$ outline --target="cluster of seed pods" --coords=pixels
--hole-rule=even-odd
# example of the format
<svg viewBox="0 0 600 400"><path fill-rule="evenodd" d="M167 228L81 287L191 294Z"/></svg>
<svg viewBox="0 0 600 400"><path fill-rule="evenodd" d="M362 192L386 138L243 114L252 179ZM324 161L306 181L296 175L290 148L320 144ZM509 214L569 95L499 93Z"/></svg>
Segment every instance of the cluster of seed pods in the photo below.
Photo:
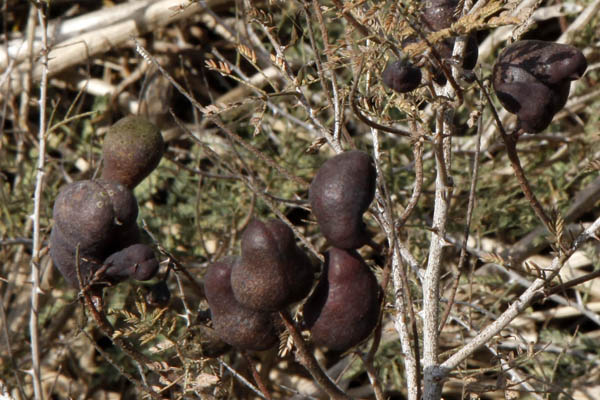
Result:
<svg viewBox="0 0 600 400"><path fill-rule="evenodd" d="M421 27L424 33L434 32L448 28L457 20L457 8L459 4L459 0L429 0L424 3L421 12ZM421 70L406 60L398 60L387 65L382 75L382 81L389 88L399 93L405 93L414 90L421 84L422 76ZM461 67L466 70L471 70L475 67L478 57L478 44L474 35L469 35L466 40L465 52ZM441 62L451 58L456 38L452 37L435 44L434 48ZM433 80L440 85L445 84L446 78L439 66L434 66ZM415 37L405 38L404 44L419 40Z"/></svg>
<svg viewBox="0 0 600 400"><path fill-rule="evenodd" d="M302 300L308 295L313 283L313 267L309 258L296 244L293 232L289 227L279 220L253 220L246 228L242 235L241 242L242 252L240 257L230 257L210 265L205 276L204 284L206 297L211 310L213 327L223 341L238 348L248 350L264 350L273 346L277 341L277 333L274 325L275 317L274 313L284 309L291 304Z"/></svg>
<svg viewBox="0 0 600 400"><path fill-rule="evenodd" d="M318 171L310 186L309 195L311 206L323 235L333 247L326 253L325 264L318 284L304 306L305 325L310 329L312 338L315 343L333 350L344 351L356 345L366 339L376 326L379 316L379 300L380 290L375 276L355 249L367 243L370 239L363 221L363 215L374 198L376 179L376 172L373 161L369 155L361 151L348 151L337 155L325 162Z"/></svg>
<svg viewBox="0 0 600 400"><path fill-rule="evenodd" d="M130 116L120 120L109 129L103 145L103 168L100 179L77 181L63 187L55 200L53 211L54 224L50 239L50 254L54 264L69 283L76 288L90 284L114 284L126 279L147 280L155 276L159 265L152 248L140 242L140 232L137 224L138 206L132 190L140 182L156 167L162 157L164 145L161 133L154 125L140 117Z"/></svg>
<svg viewBox="0 0 600 400"><path fill-rule="evenodd" d="M331 158L319 170L310 186L309 195L312 208L323 235L334 246L326 253L324 266L319 282L304 305L304 321L315 343L333 350L344 351L356 345L368 337L378 322L380 290L375 276L355 249L367 243L369 239L362 217L374 197L376 174L372 159L365 152L349 151ZM277 343L277 333L273 313L305 299L313 285L314 272L309 257L296 245L293 231L280 220L253 220L241 235L241 257L230 257L210 265L204 279L206 297L210 307L214 329L223 341L236 347L247 350L264 350Z"/></svg>
<svg viewBox="0 0 600 400"><path fill-rule="evenodd" d="M99 282L116 283L129 278L146 281L157 273L158 262L151 247L141 243L137 222L138 206L132 191L160 162L164 146L161 134L155 126L140 117L127 117L112 126L104 142L103 153L104 164L100 179L75 182L63 188L56 199L53 212L55 223L51 236L51 258L66 280L74 287ZM337 351L345 351L367 339L379 320L381 290L373 273L356 250L371 240L362 217L374 198L376 174L372 158L362 151L347 151L329 159L318 171L310 186L309 200L322 234L332 246L325 254L325 261L319 281L303 306L304 324L316 344ZM229 257L210 265L204 278L205 294L210 307L214 330L223 342L244 350L264 350L276 345L278 337L275 313L305 299L313 288L314 270L309 257L296 245L293 231L280 220L253 220L241 235L241 257ZM501 52L494 66L492 80L498 99L508 111L517 115L519 130L526 132L540 132L549 125L553 117L566 104L571 81L580 78L588 66L582 53L572 46L533 40L515 42ZM405 60L388 64L382 75L383 84L403 94L421 85L422 71ZM421 16L424 31L433 32L447 28L456 20L458 0L432 0L425 3ZM462 67L471 70L477 62L477 41L469 35ZM442 59L450 58L455 39L451 38L435 45L435 49ZM437 72L432 79L442 85L446 77Z"/></svg>
<svg viewBox="0 0 600 400"><path fill-rule="evenodd" d="M569 94L571 81L581 78L587 68L587 60L581 51L571 45L535 40L520 40L507 47L499 54L493 69L492 80L494 89L501 104L509 112L517 115L517 132L538 133L548 127L555 114L565 106ZM399 93L411 92L420 85L422 77L421 71L406 60L399 60L388 64L382 74L382 80L385 86ZM450 27L457 19L458 0L428 0L421 11L421 21L425 32L433 32ZM472 70L477 63L478 53L477 42L474 35L468 35L462 66L465 70ZM451 57L455 38L449 38L435 45L435 49L442 61ZM439 84L445 84L446 78L440 70L433 74L433 80ZM404 43L416 40L410 37Z"/></svg>

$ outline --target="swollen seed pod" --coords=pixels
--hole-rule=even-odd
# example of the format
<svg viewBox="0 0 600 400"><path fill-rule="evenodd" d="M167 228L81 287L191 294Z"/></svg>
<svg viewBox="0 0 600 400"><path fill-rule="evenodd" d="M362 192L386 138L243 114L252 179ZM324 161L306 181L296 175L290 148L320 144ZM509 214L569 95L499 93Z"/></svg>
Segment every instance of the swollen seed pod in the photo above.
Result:
<svg viewBox="0 0 600 400"><path fill-rule="evenodd" d="M240 259L232 258L227 258L210 265L204 279L204 287L207 301L210 307L214 330L222 340L232 346L245 350L265 350L270 348L276 343L278 339L270 313L251 310L238 303L234 296L231 286L231 270Z"/></svg>
<svg viewBox="0 0 600 400"><path fill-rule="evenodd" d="M376 178L376 172L373 161L369 155L361 151L349 151L337 155L323 164L312 181L309 190L309 197L312 208L322 233L333 246L348 249L360 247L369 241L369 237L362 216L368 208L374 197Z"/></svg>
<svg viewBox="0 0 600 400"><path fill-rule="evenodd" d="M103 168L101 174L101 178L108 181L116 181L132 189L154 170L159 163L164 151L164 144L162 136L157 127L142 117L134 116L129 116L121 119L111 126L104 140L103 149Z"/></svg>
<svg viewBox="0 0 600 400"><path fill-rule="evenodd" d="M292 303L299 301L305 297L311 289L313 277L312 266L308 257L296 244L292 230L280 220L269 220L265 222L258 220L253 220L245 230L242 236L242 256L240 262L236 263L231 274L231 283L233 292L238 302L251 309L263 311L275 311L280 310Z"/></svg>
<svg viewBox="0 0 600 400"><path fill-rule="evenodd" d="M507 47L500 53L494 66L493 77L494 82L500 82L523 81L524 78L520 71L525 71L527 75L534 77L538 81L547 85L553 85L565 81L571 81L581 78L587 68L587 60L580 50L570 45L536 40L523 40L514 43Z"/></svg>
<svg viewBox="0 0 600 400"><path fill-rule="evenodd" d="M306 326L310 329L313 341L318 345L337 351L345 351L358 344L369 336L377 324L379 316L379 286L373 273L358 254L353 250L346 250L331 248L326 254L325 266L318 284L304 306L304 319Z"/></svg>
<svg viewBox="0 0 600 400"><path fill-rule="evenodd" d="M455 14L459 1L457 0L427 0L421 16L423 24L431 31L438 31L450 27L452 23L456 20Z"/></svg>
<svg viewBox="0 0 600 400"><path fill-rule="evenodd" d="M382 79L384 84L391 89L399 93L405 93L414 90L420 85L422 77L420 69L416 68L401 61L395 61L387 66L383 72Z"/></svg>
<svg viewBox="0 0 600 400"><path fill-rule="evenodd" d="M134 244L110 255L103 263L107 268L104 274L110 280L117 282L130 278L143 281L153 278L158 270L159 264L152 249L148 246L143 244Z"/></svg>
<svg viewBox="0 0 600 400"><path fill-rule="evenodd" d="M130 190L117 182L93 181L77 181L62 188L55 201L53 211L54 225L50 240L50 254L54 263L65 278L72 286L79 287L76 266L76 255L78 247L80 271L85 284L102 265L103 260L116 251L139 241L139 232L136 222L138 208L134 197Z"/></svg>
<svg viewBox="0 0 600 400"><path fill-rule="evenodd" d="M493 86L499 100L506 110L518 116L518 128L524 132L537 133L545 129L550 123L554 115L566 104L570 87L570 81L580 78L584 73L587 67L587 61L581 52L573 46L535 40L523 40L510 45L501 52L494 66L493 73Z"/></svg>

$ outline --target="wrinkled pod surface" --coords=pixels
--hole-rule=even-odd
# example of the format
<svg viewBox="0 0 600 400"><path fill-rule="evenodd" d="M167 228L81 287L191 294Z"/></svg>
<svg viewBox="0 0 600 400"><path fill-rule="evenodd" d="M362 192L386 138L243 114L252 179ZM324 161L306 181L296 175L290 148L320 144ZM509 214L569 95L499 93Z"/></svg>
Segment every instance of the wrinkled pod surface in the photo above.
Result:
<svg viewBox="0 0 600 400"><path fill-rule="evenodd" d="M293 303L301 300L307 296L312 286L313 278L313 268L307 255L296 245L294 235L291 229L280 220L269 220L265 222L255 219L246 228L241 238L242 254L241 259L236 263L231 273L231 284L234 295L238 302L251 309L263 311L275 311L280 310Z"/></svg>
<svg viewBox="0 0 600 400"><path fill-rule="evenodd" d="M337 155L325 162L318 171L309 188L309 197L312 209L322 233L333 246L346 249L357 248L367 243L370 239L363 221L363 214L368 208L374 197L376 180L376 170L372 159L367 153L355 150L345 152Z"/></svg>
<svg viewBox="0 0 600 400"><path fill-rule="evenodd" d="M379 301L380 288L373 273L356 251L333 248L326 253L326 260L321 277L317 286L305 304L303 313L306 327L310 330L312 338L315 344L337 351L345 351L366 339L377 325L379 314Z"/></svg>
<svg viewBox="0 0 600 400"><path fill-rule="evenodd" d="M204 287L207 301L209 305L214 329L220 338L226 343L239 349L259 351L269 349L279 340L273 324L272 314L268 312L256 311L243 306L236 300L231 287L231 272L235 264L240 261L238 258L230 257L210 265L204 278Z"/></svg>

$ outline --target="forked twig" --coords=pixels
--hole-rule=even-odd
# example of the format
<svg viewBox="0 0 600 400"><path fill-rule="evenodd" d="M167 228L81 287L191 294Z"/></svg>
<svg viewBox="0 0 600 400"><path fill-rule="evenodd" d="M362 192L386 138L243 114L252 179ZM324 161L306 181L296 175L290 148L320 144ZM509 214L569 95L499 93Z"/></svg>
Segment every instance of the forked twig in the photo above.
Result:
<svg viewBox="0 0 600 400"><path fill-rule="evenodd" d="M511 302L507 310L502 313L496 320L487 326L467 344L441 364L440 368L436 373L437 378L442 379L446 376L448 372L455 368L481 346L489 341L492 337L498 333L505 327L524 310L542 293L543 294L544 287L547 283L546 279L538 278L529 286L525 292L518 297L515 301ZM554 258L549 269L551 273L558 272L575 251L585 242L591 238L595 238L597 232L600 228L600 218L598 218L574 240L572 244L568 250Z"/></svg>

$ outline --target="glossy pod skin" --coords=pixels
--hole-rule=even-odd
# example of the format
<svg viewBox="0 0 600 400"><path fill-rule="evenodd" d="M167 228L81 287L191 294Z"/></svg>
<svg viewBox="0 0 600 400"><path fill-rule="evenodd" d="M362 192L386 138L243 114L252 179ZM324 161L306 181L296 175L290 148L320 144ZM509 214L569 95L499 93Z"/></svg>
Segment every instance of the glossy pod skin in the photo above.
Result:
<svg viewBox="0 0 600 400"><path fill-rule="evenodd" d="M54 224L50 240L50 254L54 263L65 278L72 286L79 287L75 259L77 246L79 245L80 269L84 283L87 283L94 273L101 267L104 260L113 253L139 241L139 230L136 223L138 208L134 197L130 190L117 182L95 181L86 180L73 183L62 188L55 201L53 210Z"/></svg>
<svg viewBox="0 0 600 400"><path fill-rule="evenodd" d="M309 188L309 197L313 212L316 218L322 233L333 246L348 249L360 247L368 242L369 238L362 216L368 208L374 197L376 180L376 171L371 157L366 153L354 150L342 153L335 156L324 163L318 171Z"/></svg>
<svg viewBox="0 0 600 400"><path fill-rule="evenodd" d="M420 85L422 77L420 69L414 67L402 61L396 61L389 64L388 65L383 72L382 77L383 83L389 88L399 93L404 93L409 92L415 89Z"/></svg>
<svg viewBox="0 0 600 400"><path fill-rule="evenodd" d="M277 343L278 339L270 313L251 310L238 303L231 288L231 270L240 260L234 257L230 257L210 265L204 278L204 287L206 296L211 312L213 328L221 339L230 345L243 350L254 350L258 351L269 349Z"/></svg>
<svg viewBox="0 0 600 400"><path fill-rule="evenodd" d="M158 128L143 117L133 116L127 116L113 124L106 135L103 146L103 168L100 177L105 180L118 182L131 189L135 187L157 167L164 152L164 144L162 136Z"/></svg>
<svg viewBox="0 0 600 400"><path fill-rule="evenodd" d="M583 54L575 47L568 45L536 40L524 40L515 43L504 49L498 57L493 70L493 85L497 96L502 105L510 112L518 116L518 128L525 132L538 133L545 129L550 123L553 117L566 103L570 88L570 81L578 79L582 76L587 68L587 62Z"/></svg>
<svg viewBox="0 0 600 400"><path fill-rule="evenodd" d="M242 256L240 261L234 265L231 275L231 284L233 292L238 302L248 308L260 311L278 311L293 303L301 300L307 296L312 286L313 278L313 268L307 255L296 245L294 235L291 229L280 220L269 220L265 222L258 220L253 220L247 227L242 235Z"/></svg>
<svg viewBox="0 0 600 400"><path fill-rule="evenodd" d="M320 281L304 306L304 319L306 326L311 332L312 338L315 344L337 351L345 351L361 342L368 337L377 324L379 316L379 299L380 289L375 276L356 251L331 248L326 254L326 260Z"/></svg>

